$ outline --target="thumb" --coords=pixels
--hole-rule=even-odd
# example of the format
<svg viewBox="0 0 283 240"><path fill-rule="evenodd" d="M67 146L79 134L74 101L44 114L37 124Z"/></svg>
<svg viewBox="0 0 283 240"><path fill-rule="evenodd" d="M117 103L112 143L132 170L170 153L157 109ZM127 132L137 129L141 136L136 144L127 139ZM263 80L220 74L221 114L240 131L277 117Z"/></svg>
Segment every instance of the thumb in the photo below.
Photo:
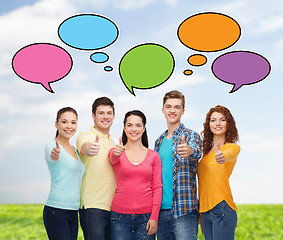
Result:
<svg viewBox="0 0 283 240"><path fill-rule="evenodd" d="M181 140L182 142L180 143L185 144L186 144L185 137L183 134Z"/></svg>
<svg viewBox="0 0 283 240"><path fill-rule="evenodd" d="M99 143L99 135L96 135L96 137L95 142L98 143Z"/></svg>
<svg viewBox="0 0 283 240"><path fill-rule="evenodd" d="M119 144L123 146L122 138L120 136L119 139Z"/></svg>
<svg viewBox="0 0 283 240"><path fill-rule="evenodd" d="M60 147L58 141L56 139L56 148L60 149Z"/></svg>
<svg viewBox="0 0 283 240"><path fill-rule="evenodd" d="M220 142L217 142L216 147L216 152L219 151L220 151Z"/></svg>

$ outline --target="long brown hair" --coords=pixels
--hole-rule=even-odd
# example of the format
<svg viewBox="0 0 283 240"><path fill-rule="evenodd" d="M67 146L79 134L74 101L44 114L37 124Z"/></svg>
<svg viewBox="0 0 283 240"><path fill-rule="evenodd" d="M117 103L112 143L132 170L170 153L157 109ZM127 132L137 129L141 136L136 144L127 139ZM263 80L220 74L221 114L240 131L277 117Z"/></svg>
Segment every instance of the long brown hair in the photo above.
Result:
<svg viewBox="0 0 283 240"><path fill-rule="evenodd" d="M211 149L212 148L214 143L213 140L213 134L210 129L210 122L211 114L214 112L218 112L223 114L227 123L227 128L225 138L225 143L234 143L238 141L239 139L238 132L235 121L232 115L229 110L225 107L220 105L218 105L213 108L210 109L206 116L206 119L203 125L204 129L201 133L201 134L203 138L203 144L202 148L204 154L208 154L208 153Z"/></svg>

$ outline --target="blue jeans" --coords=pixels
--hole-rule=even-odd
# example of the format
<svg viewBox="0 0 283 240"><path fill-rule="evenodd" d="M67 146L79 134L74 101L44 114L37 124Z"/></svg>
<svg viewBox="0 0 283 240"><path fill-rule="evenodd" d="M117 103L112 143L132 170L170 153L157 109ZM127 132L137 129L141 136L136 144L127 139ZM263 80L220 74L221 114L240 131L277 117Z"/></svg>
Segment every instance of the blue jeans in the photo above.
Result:
<svg viewBox="0 0 283 240"><path fill-rule="evenodd" d="M205 240L234 240L235 232L235 230L237 226L237 213L224 201L223 201L218 204L212 209L207 212L201 214L203 232L204 234Z"/></svg>
<svg viewBox="0 0 283 240"><path fill-rule="evenodd" d="M76 210L69 210L44 206L43 215L43 219L45 228L49 239L52 240L75 240L77 239L78 231L78 211Z"/></svg>
<svg viewBox="0 0 283 240"><path fill-rule="evenodd" d="M80 222L84 237L85 240L110 240L110 212L105 210L93 208L88 208L86 209L80 209L79 212L80 218Z"/></svg>
<svg viewBox="0 0 283 240"><path fill-rule="evenodd" d="M197 211L194 211L187 214L176 219L174 218L172 213L171 210L163 210L161 209L159 214L159 218L157 234L157 239L160 240L197 240L199 215Z"/></svg>
<svg viewBox="0 0 283 240"><path fill-rule="evenodd" d="M150 219L151 213L143 214L122 214L111 211L110 225L111 231L111 240L155 240L155 234L148 236L147 235L146 227L147 225L148 220Z"/></svg>

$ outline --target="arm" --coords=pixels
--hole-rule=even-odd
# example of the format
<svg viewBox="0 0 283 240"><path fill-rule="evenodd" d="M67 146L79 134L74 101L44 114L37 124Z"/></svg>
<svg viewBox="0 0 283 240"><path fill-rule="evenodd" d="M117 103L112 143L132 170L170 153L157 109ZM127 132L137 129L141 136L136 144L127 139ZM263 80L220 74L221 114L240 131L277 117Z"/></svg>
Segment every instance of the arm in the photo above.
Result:
<svg viewBox="0 0 283 240"><path fill-rule="evenodd" d="M221 151L219 144L220 143L217 143L216 148L215 158L216 160L219 164L222 164L226 162L232 162L237 160L237 157L240 151L240 146L236 144L230 143L226 144L221 147L222 149Z"/></svg>
<svg viewBox="0 0 283 240"><path fill-rule="evenodd" d="M199 134L193 131L191 131L191 133L186 136L186 141L192 150L192 154L189 156L190 160L193 160L198 161L201 157L201 145L202 145L200 136L199 135Z"/></svg>
<svg viewBox="0 0 283 240"><path fill-rule="evenodd" d="M54 163L58 162L58 161L60 157L60 148L58 143L56 140L56 144L55 147L53 142L51 142L47 144L46 144L44 152L46 160L48 160L50 162Z"/></svg>
<svg viewBox="0 0 283 240"><path fill-rule="evenodd" d="M116 144L115 147L109 150L108 157L109 159L112 164L113 165L117 164L120 160L120 157L123 152L125 150L125 146L124 148L121 137L119 139L119 144Z"/></svg>
<svg viewBox="0 0 283 240"><path fill-rule="evenodd" d="M158 221L159 212L161 204L162 196L162 188L161 169L161 160L159 156L155 151L154 153L156 154L155 159L153 165L152 187L153 200L152 203L152 205L153 203L151 216L147 224L147 228L148 234L146 235L151 235L155 233L157 231Z"/></svg>
<svg viewBox="0 0 283 240"><path fill-rule="evenodd" d="M177 153L183 158L190 158L190 160L198 160L201 156L201 142L200 137L196 132L192 131L187 134L186 134L181 136L181 144L178 144L177 147Z"/></svg>
<svg viewBox="0 0 283 240"><path fill-rule="evenodd" d="M94 142L86 141L83 142L83 136L80 135L77 140L77 148L79 153L83 156L87 156L92 157L97 155L99 151L100 147L99 141L99 137L100 136L96 135L96 138Z"/></svg>

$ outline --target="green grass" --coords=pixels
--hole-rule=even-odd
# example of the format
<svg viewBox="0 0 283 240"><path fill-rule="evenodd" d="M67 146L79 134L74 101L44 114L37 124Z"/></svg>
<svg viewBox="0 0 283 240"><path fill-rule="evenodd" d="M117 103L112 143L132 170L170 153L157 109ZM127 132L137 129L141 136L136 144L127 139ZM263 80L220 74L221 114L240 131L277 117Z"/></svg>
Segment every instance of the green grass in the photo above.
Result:
<svg viewBox="0 0 283 240"><path fill-rule="evenodd" d="M236 230L236 240L276 240L283 239L283 205L238 205L238 226ZM43 205L19 204L20 205L8 204L0 205L0 240L14 240L18 239L25 240L42 240L47 239L47 237L43 223L42 216ZM83 235L80 228L79 231L78 239L83 240ZM203 240L203 237L199 230L199 235L198 239Z"/></svg>

